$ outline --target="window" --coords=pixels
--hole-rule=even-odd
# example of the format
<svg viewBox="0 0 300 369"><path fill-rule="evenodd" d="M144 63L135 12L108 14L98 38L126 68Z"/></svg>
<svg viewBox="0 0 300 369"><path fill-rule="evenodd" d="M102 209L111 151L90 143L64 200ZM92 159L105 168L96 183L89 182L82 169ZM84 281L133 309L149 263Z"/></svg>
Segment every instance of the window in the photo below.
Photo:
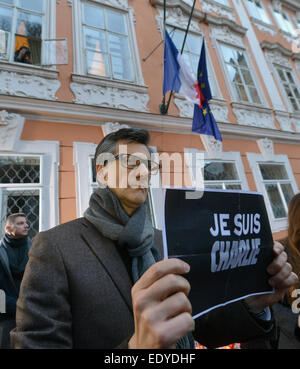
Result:
<svg viewBox="0 0 300 369"><path fill-rule="evenodd" d="M286 230L288 225L287 221L288 205L293 195L299 192L289 160L286 155L267 154L264 150L262 150L263 154L247 153L247 157L256 183L257 191L263 194L272 230L272 232L278 232L282 230Z"/></svg>
<svg viewBox="0 0 300 369"><path fill-rule="evenodd" d="M4 232L5 223L8 215L21 212L26 214L29 226L29 236L31 239L38 233L39 229L40 201L41 186L40 171L40 157L34 156L6 156L0 155L0 214L1 232Z"/></svg>
<svg viewBox="0 0 300 369"><path fill-rule="evenodd" d="M44 24L46 0L0 0L0 58L8 61L12 61L29 64L41 65L42 51L42 39L45 32L44 28Z"/></svg>
<svg viewBox="0 0 300 369"><path fill-rule="evenodd" d="M111 79L115 79L133 81L134 78L132 68L133 64L128 34L127 18L125 13L101 6L97 6L87 2L82 2L82 17L83 31L85 62L85 69L87 74L107 77Z"/></svg>
<svg viewBox="0 0 300 369"><path fill-rule="evenodd" d="M221 189L226 190L241 190L242 188L241 181L238 174L235 163L233 162L228 162L212 160L212 161L206 159L204 167L204 178L205 188Z"/></svg>
<svg viewBox="0 0 300 369"><path fill-rule="evenodd" d="M271 24L271 22L260 0L246 0L247 5L249 12L252 17L261 21L268 24Z"/></svg>
<svg viewBox="0 0 300 369"><path fill-rule="evenodd" d="M274 15L280 29L284 31L293 35L297 34L296 33L291 21L286 13L282 11L281 12L275 9L274 10Z"/></svg>
<svg viewBox="0 0 300 369"><path fill-rule="evenodd" d="M287 69L285 69L281 67L277 67L277 72L287 97L294 111L300 111L300 94L294 78L291 71Z"/></svg>
<svg viewBox="0 0 300 369"><path fill-rule="evenodd" d="M225 45L221 45L221 48L226 68L230 83L233 85L234 91L236 98L240 101L258 104L261 104L261 100L258 94L258 92L253 80L245 55L244 51L233 48Z"/></svg>
<svg viewBox="0 0 300 369"><path fill-rule="evenodd" d="M286 218L288 213L288 205L290 201L294 194L291 182L288 175L284 164L258 163L262 179L262 181L272 209L273 215L275 219Z"/></svg>
<svg viewBox="0 0 300 369"><path fill-rule="evenodd" d="M185 44L183 53L182 54L184 60L188 66L195 78L196 78L197 74L199 60L201 52L202 40L201 36L192 33L188 33ZM175 45L179 52L181 52L182 46L184 41L185 33L183 30L177 28L173 28L168 27L168 31ZM210 67L210 63L208 61L208 53L206 50L207 66L208 78L210 85L212 96L216 96L217 94L216 90L215 81L213 78Z"/></svg>

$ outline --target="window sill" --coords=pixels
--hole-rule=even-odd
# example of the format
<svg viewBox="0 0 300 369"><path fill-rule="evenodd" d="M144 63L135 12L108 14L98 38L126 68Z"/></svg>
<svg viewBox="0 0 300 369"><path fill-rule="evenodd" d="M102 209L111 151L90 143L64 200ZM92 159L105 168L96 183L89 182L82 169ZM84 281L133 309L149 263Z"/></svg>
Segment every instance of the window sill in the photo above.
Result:
<svg viewBox="0 0 300 369"><path fill-rule="evenodd" d="M134 91L143 93L147 93L148 89L148 87L144 85L137 84L137 83L120 80L113 80L96 76L88 75L84 75L72 74L72 82L83 84L90 84L92 85L106 87L115 88Z"/></svg>
<svg viewBox="0 0 300 369"><path fill-rule="evenodd" d="M28 75L32 75L40 77L48 78L53 79L58 79L59 70L55 69L42 67L29 64L13 62L9 62L2 60L0 60L0 67L1 71L5 71L15 73Z"/></svg>

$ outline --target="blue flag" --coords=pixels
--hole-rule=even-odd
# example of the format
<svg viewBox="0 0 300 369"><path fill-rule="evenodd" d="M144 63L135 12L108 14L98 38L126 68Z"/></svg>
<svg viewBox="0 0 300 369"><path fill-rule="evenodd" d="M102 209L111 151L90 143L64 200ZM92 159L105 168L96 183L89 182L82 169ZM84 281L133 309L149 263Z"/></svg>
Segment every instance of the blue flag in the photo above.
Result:
<svg viewBox="0 0 300 369"><path fill-rule="evenodd" d="M222 141L222 137L214 117L209 106L208 101L212 99L212 96L208 78L205 49L205 42L203 38L203 42L198 66L197 81L200 99L201 105L194 104L194 113L193 120L192 131L202 134L210 135L214 136L216 140Z"/></svg>

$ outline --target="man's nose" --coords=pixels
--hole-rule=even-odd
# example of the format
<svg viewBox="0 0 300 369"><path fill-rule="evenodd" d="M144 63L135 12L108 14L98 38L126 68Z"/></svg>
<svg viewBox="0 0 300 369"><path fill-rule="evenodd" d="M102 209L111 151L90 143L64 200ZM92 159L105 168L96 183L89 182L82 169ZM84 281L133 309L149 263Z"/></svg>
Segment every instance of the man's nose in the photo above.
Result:
<svg viewBox="0 0 300 369"><path fill-rule="evenodd" d="M145 163L141 163L138 169L138 175L141 177L148 177L149 175L149 170Z"/></svg>

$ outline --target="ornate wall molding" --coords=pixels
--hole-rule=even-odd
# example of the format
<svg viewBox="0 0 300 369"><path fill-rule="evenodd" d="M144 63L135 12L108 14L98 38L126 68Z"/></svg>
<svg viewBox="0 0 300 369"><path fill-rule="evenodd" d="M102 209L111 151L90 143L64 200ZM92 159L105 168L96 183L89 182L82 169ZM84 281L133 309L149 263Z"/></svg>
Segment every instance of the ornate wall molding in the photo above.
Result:
<svg viewBox="0 0 300 369"><path fill-rule="evenodd" d="M233 9L228 6L224 5L213 0L201 0L201 2L202 10L206 12L213 12L219 15L220 16L224 16L231 20L235 22L235 19Z"/></svg>
<svg viewBox="0 0 300 369"><path fill-rule="evenodd" d="M4 71L0 71L0 94L4 94L14 96L31 97L48 100L56 100L55 95L60 86L60 82L57 80L45 79L37 76L23 75L16 73Z"/></svg>
<svg viewBox="0 0 300 369"><path fill-rule="evenodd" d="M111 6L121 8L125 10L129 9L128 8L128 0L94 0L97 2L102 4ZM69 1L71 0L67 0Z"/></svg>
<svg viewBox="0 0 300 369"><path fill-rule="evenodd" d="M272 25L265 23L253 17L250 17L251 23L253 23L260 31L264 33L268 33L272 36L275 36L277 33L276 27Z"/></svg>
<svg viewBox="0 0 300 369"><path fill-rule="evenodd" d="M243 40L243 34L235 32L227 25L221 24L219 25L210 23L209 25L210 33L210 37L214 40L220 41L245 49L245 46Z"/></svg>
<svg viewBox="0 0 300 369"><path fill-rule="evenodd" d="M147 112L148 110L147 106L149 98L146 88L142 89L123 89L119 88L120 84L115 83L115 87L111 87L93 84L83 84L76 82L70 84L71 89L74 94L75 98L74 102L78 104L94 105L97 106L136 111Z"/></svg>
<svg viewBox="0 0 300 369"><path fill-rule="evenodd" d="M228 118L228 109L226 100L212 99L209 103L211 109L215 118L218 123L229 123ZM194 108L194 104L177 94L175 96L174 102L177 107L179 110L179 116L181 117L192 118L193 116Z"/></svg>
<svg viewBox="0 0 300 369"><path fill-rule="evenodd" d="M200 135L204 146L208 156L208 158L221 159L223 154L223 151L222 142L217 140L212 136L204 135Z"/></svg>
<svg viewBox="0 0 300 369"><path fill-rule="evenodd" d="M276 118L280 125L281 129L281 130L285 131L294 132L293 128L292 130L292 124L291 126L292 121L289 114L287 112L275 111L275 114Z"/></svg>
<svg viewBox="0 0 300 369"><path fill-rule="evenodd" d="M108 122L103 125L102 124L102 129L104 137L109 134L117 131L123 128L130 128L130 126L125 124L121 124L117 122Z"/></svg>
<svg viewBox="0 0 300 369"><path fill-rule="evenodd" d="M272 109L264 108L259 107L240 103L231 103L233 111L237 118L238 124L243 125L256 127L263 128L276 129L274 122L274 118L272 113Z"/></svg>
<svg viewBox="0 0 300 369"><path fill-rule="evenodd" d="M188 24L189 14L184 12L182 8L178 6L179 7L167 8L166 11L166 23L169 25L173 25L173 26L181 28L185 30ZM163 8L159 6L157 6L158 13L159 13L155 18L157 22L159 31L163 34ZM192 19L190 25L190 31L203 34L203 33L200 29L198 24L198 20L194 19Z"/></svg>
<svg viewBox="0 0 300 369"><path fill-rule="evenodd" d="M16 151L18 146L20 137L23 129L25 118L18 114L11 114L4 110L0 111L0 149L4 151Z"/></svg>
<svg viewBox="0 0 300 369"><path fill-rule="evenodd" d="M293 115L295 114L291 114L291 119L296 131L296 132L300 132L300 117L298 116Z"/></svg>
<svg viewBox="0 0 300 369"><path fill-rule="evenodd" d="M264 160L266 161L270 161L273 159L274 155L274 148L273 141L268 138L263 138L265 139L260 139L256 141L260 150Z"/></svg>
<svg viewBox="0 0 300 369"><path fill-rule="evenodd" d="M281 13L282 11L282 4L281 0L272 0L272 5L274 9L275 11L276 9L276 11Z"/></svg>

